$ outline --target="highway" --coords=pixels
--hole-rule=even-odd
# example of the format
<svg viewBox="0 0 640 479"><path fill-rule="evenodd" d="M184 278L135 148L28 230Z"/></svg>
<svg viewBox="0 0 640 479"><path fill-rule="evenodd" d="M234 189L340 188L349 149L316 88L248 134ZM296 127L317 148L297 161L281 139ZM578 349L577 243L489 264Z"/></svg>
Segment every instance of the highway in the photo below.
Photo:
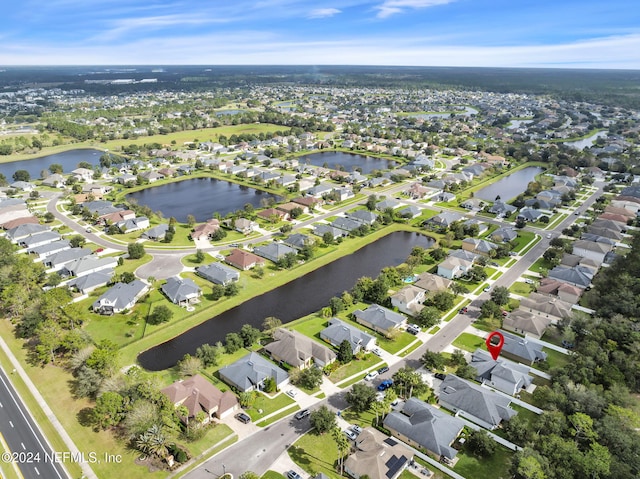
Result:
<svg viewBox="0 0 640 479"><path fill-rule="evenodd" d="M0 458L0 466L7 471L12 469L11 461L16 462L24 479L65 479L70 477L60 462L60 457L56 458L39 428L22 402L4 370L0 367L0 430L8 451L4 450Z"/></svg>

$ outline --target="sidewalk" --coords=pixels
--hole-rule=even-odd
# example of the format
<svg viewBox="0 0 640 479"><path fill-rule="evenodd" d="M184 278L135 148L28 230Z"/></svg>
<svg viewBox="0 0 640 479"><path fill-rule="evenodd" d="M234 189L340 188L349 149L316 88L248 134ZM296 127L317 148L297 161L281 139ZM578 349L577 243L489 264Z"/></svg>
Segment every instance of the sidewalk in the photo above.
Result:
<svg viewBox="0 0 640 479"><path fill-rule="evenodd" d="M79 456L82 455L71 438L41 395L20 363L14 355L2 337L0 337L0 346L8 357L11 363L26 385L30 393L43 411L49 421L55 428L71 454ZM84 475L88 479L99 479L87 462L79 462ZM40 431L51 450L54 451L46 435ZM31 416L31 412L25 403L25 408ZM35 418L33 423L38 424ZM64 468L69 478L68 471Z"/></svg>

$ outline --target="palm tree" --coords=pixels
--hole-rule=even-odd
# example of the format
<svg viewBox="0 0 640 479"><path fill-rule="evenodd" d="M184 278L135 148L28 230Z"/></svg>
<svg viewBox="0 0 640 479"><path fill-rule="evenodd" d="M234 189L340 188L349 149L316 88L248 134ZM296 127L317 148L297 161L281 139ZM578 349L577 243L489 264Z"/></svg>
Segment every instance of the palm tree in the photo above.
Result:
<svg viewBox="0 0 640 479"><path fill-rule="evenodd" d="M334 427L332 430L332 435L336 443L338 450L338 463L340 466L340 475L343 476L344 460L344 456L346 452L350 449L350 445L348 440L339 427Z"/></svg>
<svg viewBox="0 0 640 479"><path fill-rule="evenodd" d="M136 441L136 447L144 453L148 455L151 455L163 458L168 454L167 443L168 443L167 439L159 425L155 424L139 436Z"/></svg>

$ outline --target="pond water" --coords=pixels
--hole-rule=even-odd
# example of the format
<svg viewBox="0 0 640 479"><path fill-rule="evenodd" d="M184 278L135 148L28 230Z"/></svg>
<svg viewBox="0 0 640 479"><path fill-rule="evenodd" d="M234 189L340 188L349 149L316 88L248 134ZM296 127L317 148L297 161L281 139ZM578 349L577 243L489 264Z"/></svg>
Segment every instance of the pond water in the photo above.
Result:
<svg viewBox="0 0 640 479"><path fill-rule="evenodd" d="M229 182L210 178L193 178L160 186L152 187L127 195L127 198L132 198L140 205L145 205L151 208L154 212L161 211L164 217L174 217L180 222L186 222L189 214L193 215L198 223L212 218L215 211L223 216L230 212L242 209L248 202L256 208L266 207L266 202L272 199L277 202L283 200L278 196L255 189Z"/></svg>
<svg viewBox="0 0 640 479"><path fill-rule="evenodd" d="M450 118L452 114L451 112L440 113L435 112L431 113L419 113L408 115L408 116L421 119L436 118ZM466 106L461 109L453 112L454 116L469 116L474 114L478 114L478 110Z"/></svg>
<svg viewBox="0 0 640 479"><path fill-rule="evenodd" d="M512 174L476 192L474 196L481 199L491 201L495 201L497 195L499 195L503 201L507 201L517 196L525 191L529 182L533 181L536 175L540 174L544 170L539 167L527 167Z"/></svg>
<svg viewBox="0 0 640 479"><path fill-rule="evenodd" d="M597 132L583 139L571 142L564 142L564 144L573 148L580 150L593 146L598 138L607 136L607 131L597 131Z"/></svg>
<svg viewBox="0 0 640 479"><path fill-rule="evenodd" d="M63 171L67 173L77 168L79 163L83 161L90 163L92 165L98 165L100 162L100 156L104 154L104 150L88 149L78 149L27 160L0 163L0 171L7 179L11 184L13 174L18 170L25 170L29 172L31 179L40 179L42 170L48 170L49 166L53 164L59 164L63 167Z"/></svg>
<svg viewBox="0 0 640 479"><path fill-rule="evenodd" d="M172 367L187 353L193 355L198 347L205 343L214 344L218 341L223 341L227 333L239 331L242 325L249 324L260 329L264 318L274 316L286 323L317 311L328 305L330 298L352 288L358 278L363 276L376 277L383 267L396 266L405 261L414 246L430 247L434 244L431 238L416 233L402 232L394 232L364 247L350 255L346 256L262 295L245 302L193 328L170 340L141 353L138 357L139 362L145 369L157 371Z"/></svg>
<svg viewBox="0 0 640 479"><path fill-rule="evenodd" d="M298 158L300 164L307 163L316 166L325 166L332 169L340 169L341 166L345 171L352 172L356 168L360 168L363 174L368 174L375 170L386 170L394 167L396 163L394 161L357 154L348 153L337 151L327 151L303 156Z"/></svg>

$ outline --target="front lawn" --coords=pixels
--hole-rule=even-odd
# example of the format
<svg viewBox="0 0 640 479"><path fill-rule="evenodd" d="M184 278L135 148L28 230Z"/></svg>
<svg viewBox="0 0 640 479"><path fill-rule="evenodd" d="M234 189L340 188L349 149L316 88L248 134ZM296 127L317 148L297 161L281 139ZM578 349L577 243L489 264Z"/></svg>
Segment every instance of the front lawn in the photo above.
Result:
<svg viewBox="0 0 640 479"><path fill-rule="evenodd" d="M523 282L516 281L508 288L510 293L522 296L528 296L535 288L535 286L527 283Z"/></svg>
<svg viewBox="0 0 640 479"><path fill-rule="evenodd" d="M485 340L480 337L470 333L462 333L453 341L452 345L457 348L470 352L474 352L476 349L481 348L485 345Z"/></svg>
<svg viewBox="0 0 640 479"><path fill-rule="evenodd" d="M293 461L310 475L314 476L319 473L323 473L331 478L337 479L341 479L339 474L334 470L334 465L338 457L338 451L334 440L331 434L318 435L313 432L310 432L301 437L298 441L288 449L288 454Z"/></svg>
<svg viewBox="0 0 640 479"><path fill-rule="evenodd" d="M258 421L268 415L293 404L295 401L283 392L271 397L262 393L257 393L256 398L252 405L245 410L251 417L254 422Z"/></svg>
<svg viewBox="0 0 640 479"><path fill-rule="evenodd" d="M378 357L372 354L366 354L363 360L355 359L333 371L329 377L330 380L334 383L338 383L343 380L359 373L363 373L362 377L358 377L355 381L362 379L364 376L364 371L369 369L381 361Z"/></svg>

